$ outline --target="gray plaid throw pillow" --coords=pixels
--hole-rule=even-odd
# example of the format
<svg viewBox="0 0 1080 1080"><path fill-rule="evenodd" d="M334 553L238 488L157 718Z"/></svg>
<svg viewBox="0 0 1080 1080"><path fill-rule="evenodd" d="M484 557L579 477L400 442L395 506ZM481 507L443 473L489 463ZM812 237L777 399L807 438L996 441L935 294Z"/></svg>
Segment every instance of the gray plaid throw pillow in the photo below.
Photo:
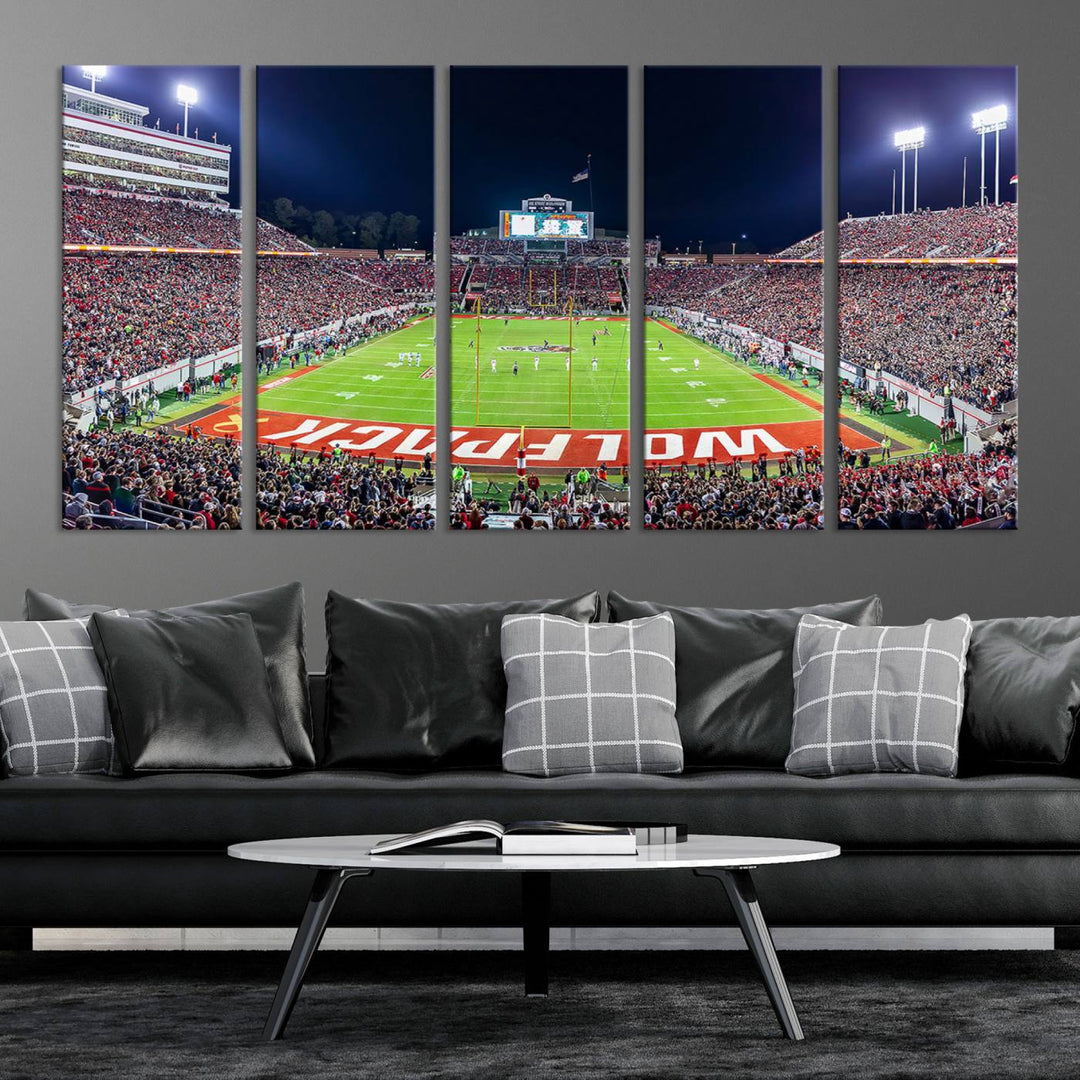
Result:
<svg viewBox="0 0 1080 1080"><path fill-rule="evenodd" d="M615 624L586 624L552 614L508 615L502 619L501 648L508 687L502 762L506 771L547 776L604 772L676 773L682 771L683 753L675 716L674 624L669 613Z"/></svg>
<svg viewBox="0 0 1080 1080"><path fill-rule="evenodd" d="M83 773L119 773L108 708L105 680L88 635L85 619L41 622L0 622L0 762L5 772L13 776Z"/></svg>
<svg viewBox="0 0 1080 1080"><path fill-rule="evenodd" d="M804 615L797 627L794 650L794 717L791 748L786 764L787 771L812 777L865 772L908 772L955 776L957 768L957 746L964 699L964 680L971 623L967 615L910 627L856 626L812 615Z"/></svg>

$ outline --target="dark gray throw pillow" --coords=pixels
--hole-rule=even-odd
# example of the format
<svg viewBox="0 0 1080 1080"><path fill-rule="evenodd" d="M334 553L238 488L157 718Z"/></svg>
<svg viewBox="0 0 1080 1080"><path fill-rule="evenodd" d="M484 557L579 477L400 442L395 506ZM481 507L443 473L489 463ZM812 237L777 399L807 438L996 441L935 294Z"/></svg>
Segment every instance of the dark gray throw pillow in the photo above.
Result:
<svg viewBox="0 0 1080 1080"><path fill-rule="evenodd" d="M601 600L595 591L570 599L457 604L425 604L349 598L330 590L325 607L328 638L325 749L322 764L331 767L421 771L452 767L500 767L507 686L502 664L500 638L502 619L508 614L546 612L585 622L597 621Z"/></svg>
<svg viewBox="0 0 1080 1080"><path fill-rule="evenodd" d="M132 618L95 612L89 623L90 636L106 680L111 721L124 770L135 773L163 771L282 771L292 766L278 723L261 649L250 615Z"/></svg>
<svg viewBox="0 0 1080 1080"><path fill-rule="evenodd" d="M279 724L294 767L303 768L313 767L315 763L307 673L304 654L305 636L304 592L301 583L294 583L222 599L158 610L137 610L127 612L131 618L140 619L168 615L180 617L207 615L228 615L244 613L250 615L263 654ZM84 618L96 613L115 610L115 605L75 604L29 588L25 595L26 618L33 620Z"/></svg>
<svg viewBox="0 0 1080 1080"><path fill-rule="evenodd" d="M682 771L683 756L675 714L674 628L669 614L621 623L585 624L551 614L509 615L502 620L502 653L508 688L502 764L507 772L546 776L609 772L669 774Z"/></svg>
<svg viewBox="0 0 1080 1080"><path fill-rule="evenodd" d="M84 619L56 621L0 623L0 775L29 776L87 773L120 773L108 711L104 676L95 655Z"/></svg>
<svg viewBox="0 0 1080 1080"><path fill-rule="evenodd" d="M787 770L797 775L821 777L874 772L906 772L954 777L957 771L959 731L964 701L964 677L971 622L966 614L947 620L930 620L918 626L856 626L808 614L799 621L794 648L794 719Z"/></svg>
<svg viewBox="0 0 1080 1080"><path fill-rule="evenodd" d="M883 608L877 595L861 600L786 609L748 610L681 606L631 600L615 592L608 593L610 620L617 622L669 612L674 622L676 643L677 715L687 768L729 766L782 768L790 748L793 701L792 656L795 632L802 615L811 613L857 625L874 625L880 622Z"/></svg>
<svg viewBox="0 0 1080 1080"><path fill-rule="evenodd" d="M964 715L961 729L960 764L963 773L1023 769L1062 770L1069 762L1080 705L1080 617L1029 617L973 621L968 656Z"/></svg>

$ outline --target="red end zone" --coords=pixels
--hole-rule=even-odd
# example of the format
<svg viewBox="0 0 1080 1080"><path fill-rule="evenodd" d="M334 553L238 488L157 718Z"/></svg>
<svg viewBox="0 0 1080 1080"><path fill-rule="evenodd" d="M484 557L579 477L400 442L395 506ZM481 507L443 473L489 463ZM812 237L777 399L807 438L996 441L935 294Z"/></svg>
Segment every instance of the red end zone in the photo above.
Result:
<svg viewBox="0 0 1080 1080"><path fill-rule="evenodd" d="M258 418L258 443L309 452L339 446L349 453L387 458L398 456L415 461L435 452L435 426L382 423L261 411ZM646 432L645 464L726 462L756 458L763 453L774 459L796 449L821 443L821 423L812 420L765 425L678 429ZM625 430L569 431L562 429L526 428L525 435L528 466L540 469L622 464L630 460L629 437ZM456 427L451 432L453 459L471 468L514 468L521 433L518 428ZM234 406L219 410L197 421L205 435L235 437L242 427L239 409ZM876 447L875 441L847 427L842 429L846 445L859 449Z"/></svg>

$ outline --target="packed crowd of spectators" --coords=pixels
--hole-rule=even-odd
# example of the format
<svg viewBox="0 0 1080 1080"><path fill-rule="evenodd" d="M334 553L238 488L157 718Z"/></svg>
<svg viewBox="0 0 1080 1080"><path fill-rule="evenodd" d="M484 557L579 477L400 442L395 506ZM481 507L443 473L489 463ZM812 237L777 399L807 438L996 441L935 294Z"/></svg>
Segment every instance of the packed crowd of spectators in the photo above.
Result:
<svg viewBox="0 0 1080 1080"><path fill-rule="evenodd" d="M973 454L932 453L924 456L874 462L872 454L840 446L840 523L842 528L879 529L951 529L1001 519L1003 528L1016 528L1017 460L1016 423L1014 417L1002 423L996 435L985 443L983 449Z"/></svg>
<svg viewBox="0 0 1080 1080"><path fill-rule="evenodd" d="M176 435L161 431L150 434L124 429L109 431L101 429L82 434L66 432L63 438L62 510L64 527L80 529L125 528L133 518L171 529L235 529L240 527L240 442L203 438L193 429L190 435Z"/></svg>
<svg viewBox="0 0 1080 1080"><path fill-rule="evenodd" d="M402 459L383 461L327 450L315 453L260 448L257 459L259 489L257 496L257 527L270 530L287 529L429 529L434 527L432 462L430 456L421 463L407 463Z"/></svg>
<svg viewBox="0 0 1080 1080"><path fill-rule="evenodd" d="M474 267L468 283L468 291L476 291L481 295L482 310L488 312L518 312L539 314L557 305L563 307L572 296L575 310L585 312L607 312L611 310L612 296L623 294L618 272L613 266L599 268L579 263L556 267L541 265L531 267L505 264L490 265L480 264Z"/></svg>
<svg viewBox="0 0 1080 1080"><path fill-rule="evenodd" d="M348 318L409 300L430 305L434 296L433 268L430 263L368 261L326 256L307 258L265 256L258 259L258 338L262 340L287 331L308 331L342 318Z"/></svg>
<svg viewBox="0 0 1080 1080"><path fill-rule="evenodd" d="M887 372L934 393L943 393L947 387L954 397L992 411L1017 395L1017 291L1015 270L999 267L893 266L844 266L840 275L840 348L842 361L873 367L879 361Z"/></svg>
<svg viewBox="0 0 1080 1080"><path fill-rule="evenodd" d="M486 528L599 530L626 528L628 476L624 466L618 478L611 476L606 465L568 469L561 479L556 475L542 477L536 472L518 476L506 490L494 479L474 484L469 472L460 466L455 467L453 474L451 528L456 530Z"/></svg>
<svg viewBox="0 0 1080 1080"><path fill-rule="evenodd" d="M823 348L822 324L823 320L822 272L819 266L755 265L738 274L718 290L705 297L701 310L707 315L749 328L758 333L782 342L791 342L819 350Z"/></svg>
<svg viewBox="0 0 1080 1080"><path fill-rule="evenodd" d="M241 242L240 215L224 206L219 209L178 199L147 199L108 193L66 185L63 194L63 239L65 243L74 243L171 247L199 247L221 249L239 249Z"/></svg>
<svg viewBox="0 0 1080 1080"><path fill-rule="evenodd" d="M819 451L812 447L797 458L793 455L781 461L779 475L768 475L766 461L760 460L751 466L749 475L742 463L656 468L646 471L644 494L644 526L648 529L730 529L815 530L824 528L822 512L823 476Z"/></svg>
<svg viewBox="0 0 1080 1080"><path fill-rule="evenodd" d="M525 241L485 237L451 236L450 241L451 255L474 257L487 256L513 256L523 257L525 253ZM566 240L568 258L578 257L595 258L626 259L630 253L627 239L613 238L596 238L588 241L576 240Z"/></svg>
<svg viewBox="0 0 1080 1080"><path fill-rule="evenodd" d="M841 258L927 257L984 257L1017 255L1017 209L1015 204L1003 203L897 215L881 215L870 218L847 218L839 223L839 253ZM822 234L818 233L801 241L778 253L782 258L823 258Z"/></svg>
<svg viewBox="0 0 1080 1080"><path fill-rule="evenodd" d="M93 146L136 154L145 157L159 158L168 162L214 168L223 168L206 155L193 153L163 141L148 142L138 139L112 135L103 132L78 128L65 124L63 128L62 137L65 142L75 143L84 146Z"/></svg>
<svg viewBox="0 0 1080 1080"><path fill-rule="evenodd" d="M747 271L743 268L726 266L667 264L648 268L646 283L646 304L660 306L676 306L701 311L703 303L710 294Z"/></svg>
<svg viewBox="0 0 1080 1080"><path fill-rule="evenodd" d="M257 232L257 247L259 251L313 251L311 247L292 234L260 218L256 218Z"/></svg>
<svg viewBox="0 0 1080 1080"><path fill-rule="evenodd" d="M240 259L232 256L174 255L127 255L67 256L63 260L62 365L64 391L81 391L115 378L125 378L183 360L205 356L236 344L240 335Z"/></svg>

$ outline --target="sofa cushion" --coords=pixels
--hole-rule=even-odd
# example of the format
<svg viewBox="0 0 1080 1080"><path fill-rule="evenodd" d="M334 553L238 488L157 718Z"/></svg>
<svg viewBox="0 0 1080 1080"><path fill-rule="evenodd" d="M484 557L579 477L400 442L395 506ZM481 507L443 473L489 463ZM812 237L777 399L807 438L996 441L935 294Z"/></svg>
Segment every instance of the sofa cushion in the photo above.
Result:
<svg viewBox="0 0 1080 1080"><path fill-rule="evenodd" d="M304 591L301 583L293 583L223 599L169 608L162 611L134 610L127 612L131 618L146 618L161 614L174 616L227 615L246 613L251 616L262 651L281 731L294 767L312 767L315 761L304 649L305 645ZM111 605L75 604L29 588L25 595L26 618L37 620L84 618L94 613L115 610Z"/></svg>
<svg viewBox="0 0 1080 1080"><path fill-rule="evenodd" d="M292 766L275 713L265 666L251 617L246 614L131 619L117 614L94 613L89 622L90 635L108 687L109 710L122 762L126 771L281 770Z"/></svg>
<svg viewBox="0 0 1080 1080"><path fill-rule="evenodd" d="M35 776L92 772L119 773L108 709L104 676L93 649L84 619L55 621L0 623L0 774Z"/></svg>
<svg viewBox="0 0 1080 1080"><path fill-rule="evenodd" d="M682 769L682 751L675 715L674 629L670 616L666 614L622 623L585 624L548 613L509 615L502 620L502 656L508 687L503 747L503 768L510 772L547 776L584 772L626 772L679 773Z"/></svg>
<svg viewBox="0 0 1080 1080"><path fill-rule="evenodd" d="M458 604L425 604L349 598L331 590L326 602L327 657L327 699L324 765L332 767L421 770L455 767L500 767L507 687L501 659L500 636L502 618L507 614L545 612L587 622L598 619L601 598L594 591L572 599Z"/></svg>
<svg viewBox="0 0 1080 1080"><path fill-rule="evenodd" d="M1072 747L1080 705L1080 618L1033 617L974 621L968 653L965 706L961 731L960 763L962 771L1012 771L1021 768L1053 769L1066 767Z"/></svg>
<svg viewBox="0 0 1080 1080"><path fill-rule="evenodd" d="M800 775L824 777L863 772L907 772L956 776L959 729L963 709L965 664L972 623L967 615L910 626L859 627L814 615L803 616L796 631L794 658L795 705L791 749L785 768Z"/></svg>
<svg viewBox="0 0 1080 1080"><path fill-rule="evenodd" d="M881 602L876 596L854 601L785 609L747 610L680 606L633 600L611 591L607 596L611 620L619 622L669 611L674 621L676 642L677 716L687 768L729 766L783 768L790 746L793 703L792 655L796 627L803 614L811 613L858 625L876 625L882 617Z"/></svg>
<svg viewBox="0 0 1080 1080"><path fill-rule="evenodd" d="M697 832L778 836L836 842L848 850L978 849L1080 851L1080 779L1034 774L1003 774L957 779L908 774L860 774L819 780L768 770L705 770L676 777L633 774L591 774L539 779L489 770L396 774L328 770L255 777L232 774L159 774L122 780L99 775L0 779L0 849L88 849L223 850L229 843L277 837L406 832L466 818L625 820L629 817L684 822Z"/></svg>

